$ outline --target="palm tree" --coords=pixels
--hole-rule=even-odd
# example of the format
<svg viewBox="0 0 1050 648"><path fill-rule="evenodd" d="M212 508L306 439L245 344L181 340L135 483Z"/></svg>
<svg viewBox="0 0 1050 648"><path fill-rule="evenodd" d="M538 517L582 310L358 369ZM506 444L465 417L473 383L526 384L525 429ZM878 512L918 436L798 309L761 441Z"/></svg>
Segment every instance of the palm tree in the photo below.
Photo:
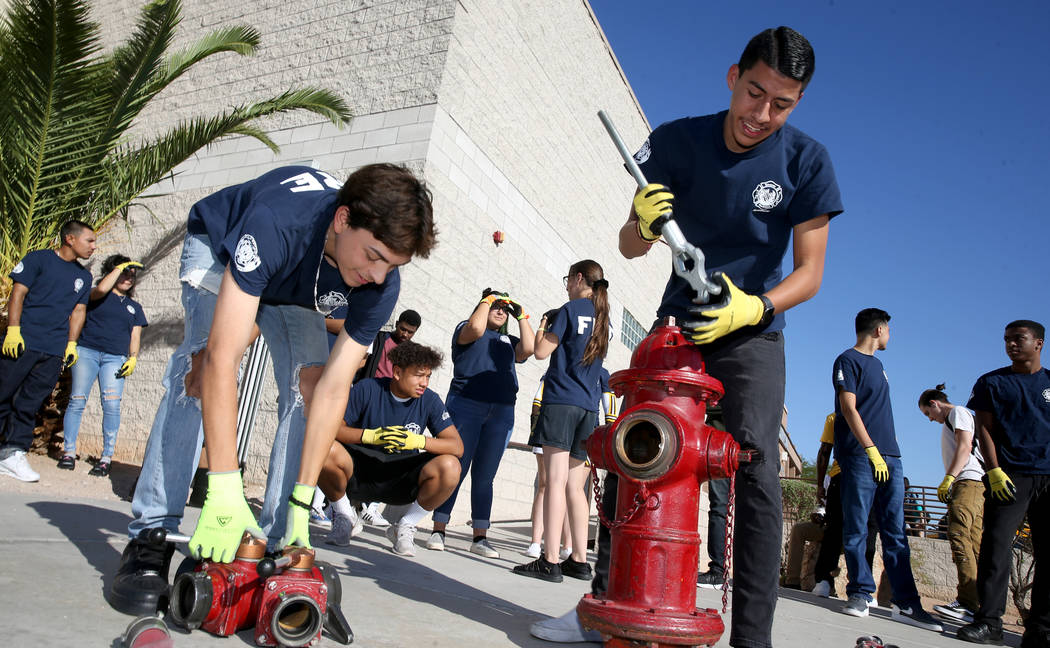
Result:
<svg viewBox="0 0 1050 648"><path fill-rule="evenodd" d="M162 134L133 139L128 130L151 100L198 62L224 51L251 56L261 41L257 30L243 25L214 30L182 50L168 53L181 17L180 0L155 0L144 7L131 38L108 54L102 50L98 25L91 22L86 0L12 0L0 24L0 275L5 283L0 290L0 302L5 303L11 287L7 275L15 263L29 251L49 245L63 222L75 217L99 229L128 208L143 192L196 152L223 137L240 134L253 137L277 152L279 147L256 125L261 117L299 109L313 112L340 126L351 117L346 103L332 91L316 88L291 89L261 101L233 107L218 115L183 120Z"/></svg>

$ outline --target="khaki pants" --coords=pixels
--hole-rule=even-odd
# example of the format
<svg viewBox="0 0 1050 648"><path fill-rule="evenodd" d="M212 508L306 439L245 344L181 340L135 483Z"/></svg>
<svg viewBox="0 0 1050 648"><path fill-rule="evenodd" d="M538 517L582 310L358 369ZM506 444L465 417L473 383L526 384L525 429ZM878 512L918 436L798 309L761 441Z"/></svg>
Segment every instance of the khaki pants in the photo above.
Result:
<svg viewBox="0 0 1050 648"><path fill-rule="evenodd" d="M957 568L958 578L957 599L963 606L972 611L978 610L978 600L976 578L983 526L983 512L985 497L985 487L981 481L971 480L956 481L953 486L948 507L948 537L954 562Z"/></svg>
<svg viewBox="0 0 1050 648"><path fill-rule="evenodd" d="M806 543L820 543L824 534L824 527L807 520L796 523L790 531L786 571L784 578L784 585L799 587L803 582L812 580L811 574L807 574L805 578L801 573L805 547Z"/></svg>

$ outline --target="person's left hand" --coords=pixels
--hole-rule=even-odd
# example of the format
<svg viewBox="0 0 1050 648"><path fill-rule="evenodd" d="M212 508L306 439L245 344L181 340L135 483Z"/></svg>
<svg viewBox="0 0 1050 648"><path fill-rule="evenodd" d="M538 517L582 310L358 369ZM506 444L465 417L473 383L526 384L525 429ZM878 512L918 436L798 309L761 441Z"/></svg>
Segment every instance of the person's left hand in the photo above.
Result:
<svg viewBox="0 0 1050 648"><path fill-rule="evenodd" d="M955 479L954 475L946 474L940 485L938 486L937 493L939 501L943 503L949 503L951 488Z"/></svg>
<svg viewBox="0 0 1050 648"><path fill-rule="evenodd" d="M131 375L134 371L137 364L137 356L130 356L121 366L116 375L117 378L125 378Z"/></svg>
<svg viewBox="0 0 1050 648"><path fill-rule="evenodd" d="M694 344L707 344L743 327L758 324L762 319L765 309L765 305L761 298L747 293L736 287L725 273L718 272L711 278L722 285L721 299L718 303L690 307L689 312L704 319L700 321L683 322L683 331Z"/></svg>
<svg viewBox="0 0 1050 648"><path fill-rule="evenodd" d="M68 341L64 355L64 368L68 369L75 365L79 357L76 341Z"/></svg>
<svg viewBox="0 0 1050 648"><path fill-rule="evenodd" d="M403 435L397 438L390 438L387 444L383 446L384 450L389 453L408 450L422 450L425 446L425 435L406 431Z"/></svg>

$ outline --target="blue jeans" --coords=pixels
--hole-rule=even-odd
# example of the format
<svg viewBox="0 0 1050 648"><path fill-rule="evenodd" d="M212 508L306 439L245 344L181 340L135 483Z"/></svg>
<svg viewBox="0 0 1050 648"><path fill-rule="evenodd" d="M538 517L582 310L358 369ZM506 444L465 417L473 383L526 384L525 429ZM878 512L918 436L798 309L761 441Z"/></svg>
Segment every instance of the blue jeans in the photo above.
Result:
<svg viewBox="0 0 1050 648"><path fill-rule="evenodd" d="M127 359L127 355L116 355L85 347L79 347L79 360L72 368L72 383L70 399L63 419L64 441L64 454L76 455L76 443L84 409L96 379L100 388L100 396L103 413L102 425L103 429L103 444L102 459L110 460L114 453L117 434L120 426L120 408L125 379L115 376Z"/></svg>
<svg viewBox="0 0 1050 648"><path fill-rule="evenodd" d="M889 481L876 485L868 458L865 454L837 457L841 468L841 489L843 520L843 544L848 576L847 596L860 595L870 601L876 588L870 565L865 559L869 514L873 511L878 523L882 546L883 563L891 584L894 603L901 607L921 605L910 563L910 550L905 530L903 503L904 491L902 463L899 457L883 456L889 470Z"/></svg>
<svg viewBox="0 0 1050 648"><path fill-rule="evenodd" d="M446 401L446 408L453 420L464 445L463 455L460 459L461 467L460 482L447 501L433 512L433 522L448 523L461 486L469 470L472 482L471 493L471 516L473 529L488 529L490 525L494 478L513 429L514 419L514 406L510 404L494 404L477 401L449 392Z"/></svg>
<svg viewBox="0 0 1050 648"><path fill-rule="evenodd" d="M207 237L199 235L186 235L181 259L182 301L185 314L184 339L169 360L163 381L166 392L158 408L148 441L132 507L134 519L129 526L129 535L134 538L142 529L158 527L177 532L200 453L203 431L199 399L186 395L185 378L191 367L192 355L206 348L216 305L218 282L224 270L211 250ZM256 321L268 346L278 390L278 423L270 456L264 502L259 522L273 546L283 533L287 502L297 478L305 429L302 398L298 388L299 369L310 366L323 365L328 353L323 317L320 313L296 306L259 305Z"/></svg>

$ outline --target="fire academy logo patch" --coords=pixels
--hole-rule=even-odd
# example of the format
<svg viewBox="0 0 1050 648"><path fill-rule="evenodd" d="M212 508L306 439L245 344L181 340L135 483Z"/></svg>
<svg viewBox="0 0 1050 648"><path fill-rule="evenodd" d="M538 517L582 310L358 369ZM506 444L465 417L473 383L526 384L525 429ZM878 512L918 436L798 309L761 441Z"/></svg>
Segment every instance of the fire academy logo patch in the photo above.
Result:
<svg viewBox="0 0 1050 648"><path fill-rule="evenodd" d="M649 141L647 138L639 150L633 156L636 162L640 164L645 163L649 158L651 154L651 146Z"/></svg>
<svg viewBox="0 0 1050 648"><path fill-rule="evenodd" d="M758 184L754 190L752 195L755 211L759 211L766 212L776 207L781 201L783 197L782 189L775 181L767 180Z"/></svg>
<svg viewBox="0 0 1050 648"><path fill-rule="evenodd" d="M249 234L244 234L239 240L235 250L234 261L237 268L242 272L250 272L258 268L261 264L261 260L259 256L258 247L253 236Z"/></svg>
<svg viewBox="0 0 1050 648"><path fill-rule="evenodd" d="M82 278L75 279L73 288L75 293L79 293L84 286L84 282Z"/></svg>
<svg viewBox="0 0 1050 648"><path fill-rule="evenodd" d="M316 305L318 312L326 316L328 316L336 310L340 308L348 305L347 297L342 293L335 291L330 291L318 297Z"/></svg>

